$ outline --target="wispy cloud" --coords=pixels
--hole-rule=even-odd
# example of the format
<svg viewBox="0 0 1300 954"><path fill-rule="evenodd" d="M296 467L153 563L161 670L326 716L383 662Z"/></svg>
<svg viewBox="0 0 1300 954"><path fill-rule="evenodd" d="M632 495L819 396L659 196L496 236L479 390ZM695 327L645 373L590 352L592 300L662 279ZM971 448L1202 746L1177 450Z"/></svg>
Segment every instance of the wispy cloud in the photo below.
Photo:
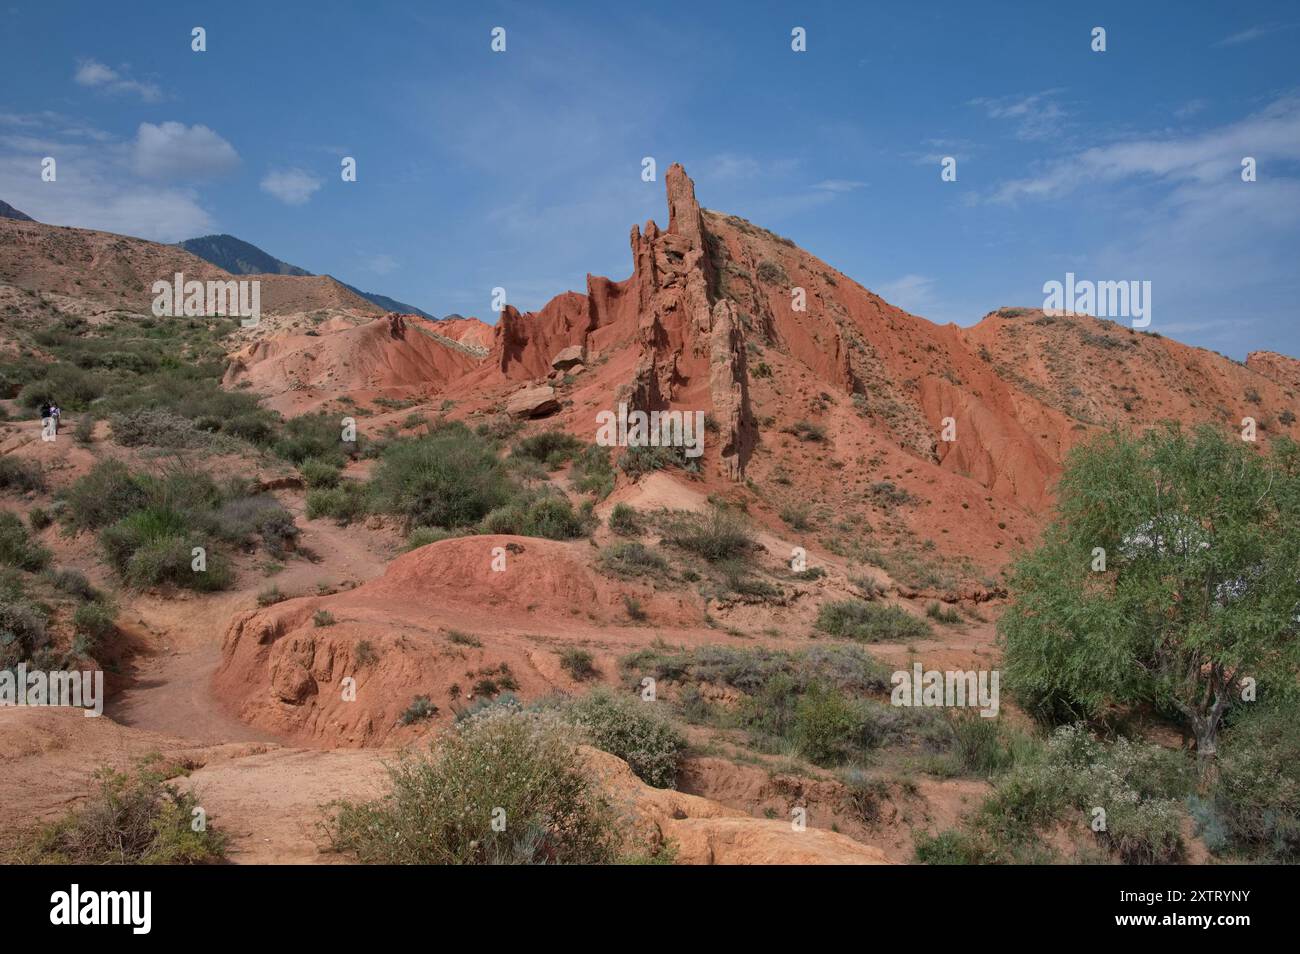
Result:
<svg viewBox="0 0 1300 954"><path fill-rule="evenodd" d="M967 104L983 109L990 119L1011 121L1014 125L1017 138L1028 141L1039 141L1054 138L1061 134L1067 114L1063 107L1054 98L1064 91L1060 87L1036 93L996 98L983 97L969 100Z"/></svg>
<svg viewBox="0 0 1300 954"><path fill-rule="evenodd" d="M83 59L78 61L77 68L74 74L74 81L79 85L112 94L132 94L137 95L146 102L157 102L163 98L162 90L155 84L130 78L124 71L116 70L94 59Z"/></svg>
<svg viewBox="0 0 1300 954"><path fill-rule="evenodd" d="M274 170L266 174L260 182L260 189L288 205L302 205L309 201L312 195L323 186L323 180L303 170L295 169Z"/></svg>
<svg viewBox="0 0 1300 954"><path fill-rule="evenodd" d="M917 274L906 274L897 279L881 284L873 290L888 302L907 311L919 313L934 303L934 278Z"/></svg>
<svg viewBox="0 0 1300 954"><path fill-rule="evenodd" d="M816 190L834 193L848 193L866 187L867 183L863 181L844 179L825 179L814 184L812 188Z"/></svg>
<svg viewBox="0 0 1300 954"><path fill-rule="evenodd" d="M1078 154L1050 162L1035 175L1003 183L990 198L994 201L1005 202L1026 198L1055 198L1092 183L1112 183L1139 178L1162 180L1170 183L1223 181L1239 174L1242 157L1251 156L1262 162L1270 159L1300 160L1300 97L1287 95L1249 118L1195 136L1136 139L1088 149Z"/></svg>
<svg viewBox="0 0 1300 954"><path fill-rule="evenodd" d="M379 275L386 275L398 270L399 264L395 258L387 254L362 255L361 260L361 267L368 272Z"/></svg>
<svg viewBox="0 0 1300 954"><path fill-rule="evenodd" d="M1280 31L1292 28L1297 24L1269 24L1253 26L1223 38L1211 46L1218 48L1236 46L1248 43Z"/></svg>

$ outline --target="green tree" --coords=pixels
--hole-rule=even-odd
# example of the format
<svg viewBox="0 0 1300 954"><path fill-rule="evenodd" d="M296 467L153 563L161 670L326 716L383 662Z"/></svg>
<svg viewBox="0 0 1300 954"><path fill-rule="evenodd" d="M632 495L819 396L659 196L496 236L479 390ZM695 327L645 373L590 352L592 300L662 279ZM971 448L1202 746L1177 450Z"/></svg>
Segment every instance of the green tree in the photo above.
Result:
<svg viewBox="0 0 1300 954"><path fill-rule="evenodd" d="M1029 709L1049 718L1094 718L1112 707L1148 704L1180 717L1194 736L1203 768L1211 766L1224 713L1240 697L1246 678L1279 694L1294 691L1300 647L1300 455L1292 441L1276 439L1268 452L1204 426L1189 434L1171 424L1136 437L1112 432L1078 449L1070 457L1059 486L1057 512L1039 547L1020 558L1011 575L1012 603L998 625L1006 656L1007 685Z"/></svg>

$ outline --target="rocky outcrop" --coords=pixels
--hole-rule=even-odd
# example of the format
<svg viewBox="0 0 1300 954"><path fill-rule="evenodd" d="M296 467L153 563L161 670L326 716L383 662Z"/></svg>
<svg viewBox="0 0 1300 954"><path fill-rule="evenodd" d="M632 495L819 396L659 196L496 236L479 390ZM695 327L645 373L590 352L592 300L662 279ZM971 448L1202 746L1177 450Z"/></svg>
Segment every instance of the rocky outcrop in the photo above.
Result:
<svg viewBox="0 0 1300 954"><path fill-rule="evenodd" d="M554 388L548 385L524 388L511 395L506 404L506 412L515 418L537 418L546 416L558 410L560 406Z"/></svg>
<svg viewBox="0 0 1300 954"><path fill-rule="evenodd" d="M590 349L605 352L634 350L629 377L623 388L631 409L704 411L717 423L718 461L722 472L739 481L757 439L749 400L744 327L733 305L715 296L716 281L708 251L710 239L692 184L681 165L673 164L664 175L669 209L669 228L664 232L652 221L631 230L632 276L621 283L589 275L587 295L570 292L555 298L538 313L521 314L510 306L503 311L493 346L493 362L498 372L509 380L540 379L551 371L578 366ZM711 432L704 449L707 456L714 438Z"/></svg>
<svg viewBox="0 0 1300 954"><path fill-rule="evenodd" d="M573 345L563 349L552 358L551 365L556 371L565 371L583 364L585 359L584 348L580 345Z"/></svg>

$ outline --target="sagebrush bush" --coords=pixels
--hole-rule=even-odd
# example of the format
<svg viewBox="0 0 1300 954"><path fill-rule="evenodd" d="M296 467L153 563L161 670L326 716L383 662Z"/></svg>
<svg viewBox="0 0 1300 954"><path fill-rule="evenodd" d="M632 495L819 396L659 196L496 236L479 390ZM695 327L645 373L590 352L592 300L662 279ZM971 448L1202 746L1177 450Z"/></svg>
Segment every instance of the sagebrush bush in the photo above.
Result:
<svg viewBox="0 0 1300 954"><path fill-rule="evenodd" d="M0 599L0 671L11 668L22 662L29 662L35 659L49 647L50 643L46 630L46 620L44 614L35 606L20 596L2 595Z"/></svg>
<svg viewBox="0 0 1300 954"><path fill-rule="evenodd" d="M639 515L633 506L623 503L618 503L612 509L608 517L608 525L610 530L617 534L629 536L639 535L643 528Z"/></svg>
<svg viewBox="0 0 1300 954"><path fill-rule="evenodd" d="M632 577L665 573L668 568L667 560L653 548L634 541L617 543L602 550L598 559L598 566L603 570L621 577Z"/></svg>
<svg viewBox="0 0 1300 954"><path fill-rule="evenodd" d="M377 508L405 519L407 527L438 526L454 529L477 524L492 511L511 502L518 493L489 442L459 424L445 426L416 440L398 442L386 448L375 470L372 487Z"/></svg>
<svg viewBox="0 0 1300 954"><path fill-rule="evenodd" d="M0 489L13 490L24 492L43 490L45 484L43 472L38 463L21 459L11 455L0 456Z"/></svg>
<svg viewBox="0 0 1300 954"><path fill-rule="evenodd" d="M902 641L930 634L930 626L923 620L911 615L899 607L890 605L879 605L851 599L831 602L821 605L815 625L817 629L834 636L871 642L888 641Z"/></svg>
<svg viewBox="0 0 1300 954"><path fill-rule="evenodd" d="M591 678L598 674L590 651L572 647L568 647L559 653L561 667L577 680L583 681Z"/></svg>
<svg viewBox="0 0 1300 954"><path fill-rule="evenodd" d="M656 710L657 703L642 701L639 696L614 693L603 686L570 704L569 715L583 730L593 745L626 761L634 773L648 784L665 789L675 786L677 774L686 743L685 738L676 727Z"/></svg>
<svg viewBox="0 0 1300 954"><path fill-rule="evenodd" d="M610 801L586 773L574 732L553 715L524 712L512 706L493 706L459 722L423 757L406 756L390 768L389 794L371 803L337 802L324 826L333 847L364 862L385 864L606 863L615 860L621 840L619 822ZM495 831L491 822L503 809L507 823L503 831Z"/></svg>
<svg viewBox="0 0 1300 954"><path fill-rule="evenodd" d="M183 792L165 780L165 772L157 760L146 759L131 774L105 769L97 773L98 788L85 803L56 822L40 827L19 855L24 862L89 865L116 864L190 864L218 862L224 857L226 837L208 822L203 831L193 831L192 823L199 801L193 793Z"/></svg>
<svg viewBox="0 0 1300 954"><path fill-rule="evenodd" d="M87 602L77 607L73 615L73 625L77 634L86 637L91 646L97 645L115 632L116 611L111 607L100 602Z"/></svg>
<svg viewBox="0 0 1300 954"><path fill-rule="evenodd" d="M1094 738L1081 723L1058 728L1034 756L1022 759L1001 781L980 812L980 822L997 840L1020 841L1072 811L1084 832L1097 806L1106 811L1106 829L1095 837L1127 863L1173 863L1183 854L1181 827L1184 814L1181 804L1191 789L1192 771L1183 753L1121 737L1111 744Z"/></svg>
<svg viewBox="0 0 1300 954"><path fill-rule="evenodd" d="M584 450L586 445L576 437L561 431L544 431L525 438L518 442L512 450L512 455L529 458L545 465L552 469L567 460L572 459Z"/></svg>
<svg viewBox="0 0 1300 954"><path fill-rule="evenodd" d="M156 407L142 407L111 415L109 421L113 441L122 446L129 447L192 448L206 446L212 444L212 435L196 426L195 422L166 408Z"/></svg>
<svg viewBox="0 0 1300 954"><path fill-rule="evenodd" d="M714 507L703 513L682 512L668 515L663 521L662 536L665 543L695 554L711 562L748 557L754 543L751 531L741 515L729 508Z"/></svg>
<svg viewBox="0 0 1300 954"><path fill-rule="evenodd" d="M1300 728L1292 711L1281 705L1256 710L1252 704L1225 734L1220 756L1221 766L1210 800L1211 806L1223 831L1223 848L1230 848L1263 860L1290 863L1300 860Z"/></svg>
<svg viewBox="0 0 1300 954"><path fill-rule="evenodd" d="M129 587L140 588L169 584L201 591L225 589L232 583L233 575L224 556L204 545L207 541L195 531L190 514L158 505L141 509L105 528L100 534L100 543L107 561ZM206 569L199 571L194 570L194 547L204 547Z"/></svg>
<svg viewBox="0 0 1300 954"><path fill-rule="evenodd" d="M343 430L340 417L322 412L317 414L302 415L286 421L279 437L273 444L275 454L299 465L309 459L331 463L340 467L351 457L360 452L359 442L343 442Z"/></svg>
<svg viewBox="0 0 1300 954"><path fill-rule="evenodd" d="M33 539L29 530L17 515L8 511L0 511L0 563L25 571L32 572L41 570L48 566L52 558L51 551Z"/></svg>
<svg viewBox="0 0 1300 954"><path fill-rule="evenodd" d="M308 488L335 487L339 482L341 472L339 466L335 463L314 458L307 458L300 463L299 470Z"/></svg>
<svg viewBox="0 0 1300 954"><path fill-rule="evenodd" d="M365 486L355 481L341 481L338 485L331 487L321 487L309 491L306 496L306 511L308 519L316 519L329 516L341 525L346 525L358 520L368 512L370 502Z"/></svg>

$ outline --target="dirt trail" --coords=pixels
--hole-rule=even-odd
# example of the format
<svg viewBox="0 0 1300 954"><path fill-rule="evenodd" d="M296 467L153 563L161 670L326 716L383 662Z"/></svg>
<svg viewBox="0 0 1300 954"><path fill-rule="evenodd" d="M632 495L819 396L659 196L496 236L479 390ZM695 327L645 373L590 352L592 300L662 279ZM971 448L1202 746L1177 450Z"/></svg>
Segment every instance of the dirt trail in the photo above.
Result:
<svg viewBox="0 0 1300 954"><path fill-rule="evenodd" d="M274 741L277 737L239 721L214 694L212 678L219 664L222 638L233 614L256 606L258 591L273 584L288 596L312 593L320 581L335 585L345 581L364 581L382 573L386 562L356 527L342 529L329 520L307 521L299 501L286 501L303 531L299 543L301 552L312 556L318 563L299 555L289 560L284 570L270 578L248 578L239 590L217 595L156 597L143 595L124 605L120 620L124 630L140 644L153 647L153 654L138 656L132 672L134 683L114 697L104 711L120 724L206 744L231 741Z"/></svg>

